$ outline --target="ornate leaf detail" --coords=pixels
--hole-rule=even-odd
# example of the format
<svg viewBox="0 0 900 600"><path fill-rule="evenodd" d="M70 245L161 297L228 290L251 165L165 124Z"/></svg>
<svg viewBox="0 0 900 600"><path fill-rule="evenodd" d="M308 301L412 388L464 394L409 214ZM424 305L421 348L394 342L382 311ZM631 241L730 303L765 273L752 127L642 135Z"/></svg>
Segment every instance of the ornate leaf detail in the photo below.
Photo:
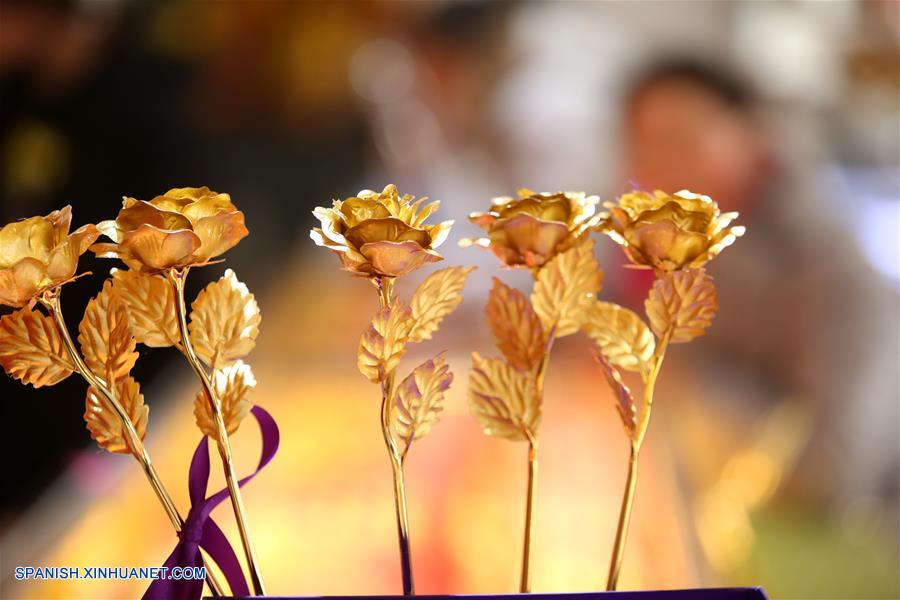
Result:
<svg viewBox="0 0 900 600"><path fill-rule="evenodd" d="M539 364L544 351L545 337L540 319L523 293L502 283L499 279L494 278L494 284L490 292L486 306L486 311L489 325L498 348L513 367L529 372Z"/></svg>
<svg viewBox="0 0 900 600"><path fill-rule="evenodd" d="M502 359L488 359L481 357L476 351L473 355L473 365L469 381L469 399L470 409L482 426L486 434L513 440L525 440L536 434L541 416L540 400L537 396L533 380L525 373L519 371Z"/></svg>
<svg viewBox="0 0 900 600"><path fill-rule="evenodd" d="M28 308L24 308L0 318L0 364L9 375L25 384L30 384L36 388L53 385L63 380L73 372L74 366L52 318L40 312Z"/></svg>
<svg viewBox="0 0 900 600"><path fill-rule="evenodd" d="M625 428L627 434L632 438L637 427L636 414L636 409L632 394L628 387L624 384L619 373L610 361L599 351L595 350L594 355L597 362L601 367L608 382L616 397L616 407Z"/></svg>
<svg viewBox="0 0 900 600"><path fill-rule="evenodd" d="M120 377L126 376L132 369L138 357L135 351L136 342L132 334L125 305L113 291L113 283L108 279L99 294L88 303L84 316L79 326L79 340L86 365L93 373L104 378L111 385Z"/></svg>
<svg viewBox="0 0 900 600"><path fill-rule="evenodd" d="M221 409L227 433L230 435L236 432L241 422L249 413L253 405L248 398L250 393L257 383L250 366L240 359L231 365L214 371L212 375L212 383L221 403ZM213 439L217 438L215 424L207 395L204 390L197 394L194 404L194 414L197 425L203 433Z"/></svg>
<svg viewBox="0 0 900 600"><path fill-rule="evenodd" d="M396 302L392 307L380 309L360 339L358 350L358 368L361 373L374 383L381 381L385 373L391 372L396 367L406 350L406 344L411 330L415 322L413 318L411 309L400 302Z"/></svg>
<svg viewBox="0 0 900 600"><path fill-rule="evenodd" d="M92 438L103 448L110 452L127 454L131 452L125 436L122 423L109 403L103 396L90 387L87 392L86 403L86 410L84 417ZM114 391L117 399L129 417L139 437L143 440L146 430L149 413L149 408L144 404L144 400L137 382L128 375L117 380Z"/></svg>
<svg viewBox="0 0 900 600"><path fill-rule="evenodd" d="M401 383L395 397L394 428L400 438L404 440L407 448L413 441L426 435L438 420L444 393L449 387L453 378L445 359L444 352L416 367Z"/></svg>
<svg viewBox="0 0 900 600"><path fill-rule="evenodd" d="M704 334L706 329L710 326L718 307L716 291L711 279L703 269L689 269L664 274L655 281L645 304L646 312L653 332L661 338L670 327L672 331L670 343L684 343Z"/></svg>
<svg viewBox="0 0 900 600"><path fill-rule="evenodd" d="M151 347L167 347L180 345L180 335L178 327L174 295L171 285L162 276L145 274L135 271L126 271L115 269L112 272L114 292L124 304L127 309L133 335L138 342Z"/></svg>
<svg viewBox="0 0 900 600"><path fill-rule="evenodd" d="M595 342L605 358L612 364L633 371L640 372L646 369L655 349L655 339L649 328L637 314L630 310L610 302L596 302L590 309L583 327L588 336Z"/></svg>
<svg viewBox="0 0 900 600"><path fill-rule="evenodd" d="M577 332L581 327L587 313L602 285L603 275L593 254L593 241L587 238L566 251L556 256L539 271L532 295L532 304L542 323L545 331L549 332L555 325L555 337L561 337Z"/></svg>
<svg viewBox="0 0 900 600"><path fill-rule="evenodd" d="M416 290L411 301L411 308L415 323L409 335L409 342L418 342L429 339L437 329L442 319L454 310L462 301L461 293L468 274L473 271L476 267L451 267L436 271L427 277Z"/></svg>
<svg viewBox="0 0 900 600"><path fill-rule="evenodd" d="M221 368L248 354L255 345L255 341L259 333L260 313L258 305L253 295L244 284L239 281L232 270L228 269L220 280L210 284L200 293L192 304L191 320L189 325L190 339L198 356L208 365L215 369Z"/></svg>

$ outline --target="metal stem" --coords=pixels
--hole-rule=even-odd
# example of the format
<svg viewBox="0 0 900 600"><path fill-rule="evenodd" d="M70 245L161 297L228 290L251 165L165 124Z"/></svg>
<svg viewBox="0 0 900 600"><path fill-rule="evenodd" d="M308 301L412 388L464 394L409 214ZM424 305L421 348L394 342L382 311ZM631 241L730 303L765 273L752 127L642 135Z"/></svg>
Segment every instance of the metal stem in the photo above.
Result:
<svg viewBox="0 0 900 600"><path fill-rule="evenodd" d="M631 444L629 462L625 488L617 526L616 534L607 583L607 590L612 591L616 590L625 548L632 511L636 486L639 454L648 428L653 404L653 399L655 386L672 332L668 330L659 341L653 355L651 367L645 379L644 394L641 416L636 428Z"/></svg>
<svg viewBox="0 0 900 600"><path fill-rule="evenodd" d="M41 299L42 304L50 311L64 345L78 372L88 384L107 401L122 424L124 437L132 454L140 464L152 488L163 507L175 530L179 535L183 527L184 521L154 468L149 455L129 416L113 393L102 379L95 375L86 365L71 337L63 316L58 289L45 294ZM207 567L207 582L214 596L223 596L225 591L210 569Z"/></svg>
<svg viewBox="0 0 900 600"><path fill-rule="evenodd" d="M537 440L529 435L526 505L522 562L522 568L520 578L520 593L527 593L531 592L531 543L533 528L533 521L532 517L536 496L536 482L538 466L537 455Z"/></svg>
<svg viewBox="0 0 900 600"><path fill-rule="evenodd" d="M401 564L401 571L403 591L404 595L411 596L415 594L411 564L410 540L403 468L403 457L390 430L391 420L391 414L395 372L392 370L384 375L382 382L381 428L389 454L391 463L394 487L394 496ZM392 296L394 279L388 278L383 278L376 281L379 294L380 305L384 308L391 308L393 300Z"/></svg>
<svg viewBox="0 0 900 600"><path fill-rule="evenodd" d="M221 409L221 402L208 374L196 354L190 339L187 321L187 314L184 296L184 284L189 269L180 270L172 269L167 272L168 278L172 284L175 295L179 329L184 353L189 363L200 381L209 401L216 427L216 440L223 467L229 493L243 548L250 572L254 595L265 596L265 589L260 575L247 521L244 505L233 463L230 444Z"/></svg>
<svg viewBox="0 0 900 600"><path fill-rule="evenodd" d="M625 488L618 521L613 553L607 583L607 590L613 592L616 588L624 553L632 509L637 478L638 460L638 451L632 445Z"/></svg>

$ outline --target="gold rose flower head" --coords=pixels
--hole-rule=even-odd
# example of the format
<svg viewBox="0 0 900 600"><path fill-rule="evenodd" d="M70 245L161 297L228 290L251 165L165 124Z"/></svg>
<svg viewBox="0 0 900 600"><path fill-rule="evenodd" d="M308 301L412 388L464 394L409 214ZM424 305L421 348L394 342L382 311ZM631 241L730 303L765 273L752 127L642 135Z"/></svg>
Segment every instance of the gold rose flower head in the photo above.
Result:
<svg viewBox="0 0 900 600"><path fill-rule="evenodd" d="M18 308L23 307L45 291L61 285L74 278L79 258L97 238L100 233L95 225L85 225L69 235L71 219L71 206L67 206L44 217L38 216L11 223L0 229L0 304Z"/></svg>
<svg viewBox="0 0 900 600"><path fill-rule="evenodd" d="M519 189L518 198L500 197L492 199L492 207L489 212L473 213L469 215L469 220L487 232L488 238L465 239L460 242L461 247L476 245L490 249L506 266L538 269L557 254L569 248L599 221L594 213L599 200L597 196L588 196L583 192L538 193L527 189Z"/></svg>
<svg viewBox="0 0 900 600"><path fill-rule="evenodd" d="M312 229L310 235L317 245L330 249L338 255L345 269L355 274L372 278L401 276L426 264L442 260L442 256L434 250L445 241L453 224L452 220L426 226L424 222L440 206L438 201L425 204L425 197L415 201L412 195L400 196L395 185L387 185L381 193L363 189L356 197L333 201L332 208L317 207L312 213L321 221L321 228Z"/></svg>
<svg viewBox="0 0 900 600"><path fill-rule="evenodd" d="M123 201L123 207L114 221L100 222L97 228L114 242L97 244L90 248L99 257L120 259L132 269L144 272L156 272L171 268L180 268L206 264L233 247L249 233L244 222L244 215L232 202L229 195L217 193L206 187L196 188L175 188L147 202L126 197Z"/></svg>
<svg viewBox="0 0 900 600"><path fill-rule="evenodd" d="M669 272L685 268L701 267L746 232L744 226L729 226L739 214L735 212L720 213L717 203L707 196L683 190L671 195L658 190L653 192L635 191L622 195L616 203L607 202L603 205L610 210L599 228L623 248L629 259L639 268L652 268L659 272Z"/></svg>

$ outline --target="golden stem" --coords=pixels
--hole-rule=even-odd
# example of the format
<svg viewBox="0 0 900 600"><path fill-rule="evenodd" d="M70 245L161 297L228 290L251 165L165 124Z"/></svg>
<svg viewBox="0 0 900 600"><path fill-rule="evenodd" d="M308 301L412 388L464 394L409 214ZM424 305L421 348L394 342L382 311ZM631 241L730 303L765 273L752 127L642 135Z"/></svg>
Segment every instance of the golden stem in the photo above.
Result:
<svg viewBox="0 0 900 600"><path fill-rule="evenodd" d="M172 284L175 296L178 322L184 354L201 383L209 401L216 427L216 440L239 533L250 572L254 595L265 596L265 589L260 575L254 548L252 543L241 493L233 463L230 444L221 409L221 402L208 374L196 354L189 336L187 321L187 314L184 296L184 285L189 268L183 270L171 269L167 272L168 278Z"/></svg>
<svg viewBox="0 0 900 600"><path fill-rule="evenodd" d="M414 586L411 565L411 555L408 519L403 467L404 452L402 455L390 430L391 423L392 401L394 389L394 370L384 374L382 382L381 429L390 458L393 478L395 507L401 563L401 571L403 591L404 595L414 595ZM380 278L375 280L379 293L380 304L382 308L391 308L393 300L392 296L394 280L390 278Z"/></svg>
<svg viewBox="0 0 900 600"><path fill-rule="evenodd" d="M158 475L152 463L148 452L124 408L103 380L98 377L88 368L70 335L64 319L58 289L44 294L40 301L50 311L64 345L78 372L91 388L100 393L112 408L122 425L125 440L133 456L140 464L152 488L163 507L175 530L179 535L183 527L184 521ZM223 596L225 591L210 569L207 567L207 582L214 596Z"/></svg>
<svg viewBox="0 0 900 600"><path fill-rule="evenodd" d="M522 556L522 568L520 578L520 593L527 593L531 592L531 543L533 528L533 508L536 497L536 482L538 466L537 455L537 440L529 435L526 506L524 537Z"/></svg>
<svg viewBox="0 0 900 600"><path fill-rule="evenodd" d="M531 589L531 555L533 524L533 512L536 496L536 487L538 466L537 453L538 445L536 432L532 433L527 427L522 427L529 442L528 457L528 467L525 524L522 556L522 567L520 577L520 593L528 593ZM541 361L535 373L535 388L541 403L543 398L544 380L549 363L550 355L555 339L556 326L554 325L550 330Z"/></svg>
<svg viewBox="0 0 900 600"><path fill-rule="evenodd" d="M633 444L631 450L624 494L620 511L614 545L613 556L611 561L607 584L607 590L612 591L616 589L627 537L636 486L638 463L638 451Z"/></svg>
<svg viewBox="0 0 900 600"><path fill-rule="evenodd" d="M614 545L607 582L607 591L616 591L617 584L625 549L636 487L639 455L649 424L653 403L654 389L672 332L669 330L664 333L655 350L650 368L645 380L643 404L640 419L635 430L631 444L629 463L624 493L618 521Z"/></svg>

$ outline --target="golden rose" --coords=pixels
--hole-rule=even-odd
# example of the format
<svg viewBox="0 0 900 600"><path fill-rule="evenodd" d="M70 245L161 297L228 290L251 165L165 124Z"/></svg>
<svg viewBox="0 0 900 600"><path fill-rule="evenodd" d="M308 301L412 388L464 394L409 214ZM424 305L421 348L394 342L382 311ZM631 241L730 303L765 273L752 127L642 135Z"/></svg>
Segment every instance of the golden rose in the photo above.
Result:
<svg viewBox="0 0 900 600"><path fill-rule="evenodd" d="M487 238L462 240L461 246L476 245L488 248L507 266L538 269L557 254L566 250L596 223L595 213L598 196L587 196L582 192L537 193L523 188L518 192L519 198L501 197L492 199L492 209L488 212L470 214L469 219L487 233Z"/></svg>
<svg viewBox="0 0 900 600"><path fill-rule="evenodd" d="M361 191L357 196L333 201L332 208L317 207L312 213L321 221L321 228L312 229L310 235L317 245L330 249L338 255L345 269L359 275L370 277L395 277L403 275L428 263L442 260L442 256L434 250L446 239L453 221L446 221L429 226L423 222L440 206L437 201L422 206L427 197L413 202L415 196L407 195L400 196L395 185L389 185L380 193L369 190Z"/></svg>
<svg viewBox="0 0 900 600"><path fill-rule="evenodd" d="M123 207L114 221L105 221L98 224L99 229L115 243L96 244L91 248L99 257L120 259L132 269L147 272L154 272L205 264L233 247L249 233L244 222L244 214L235 207L228 194L221 194L202 188L175 188L147 202L125 197Z"/></svg>
<svg viewBox="0 0 900 600"><path fill-rule="evenodd" d="M637 191L622 195L616 203L604 203L610 211L600 228L623 248L632 263L643 268L652 268L661 272L700 267L713 258L745 232L744 226L728 226L739 214L735 212L721 213L718 206L710 197L683 190L671 195L658 190L652 193Z"/></svg>
<svg viewBox="0 0 900 600"><path fill-rule="evenodd" d="M95 225L85 225L69 235L71 219L71 206L67 206L44 217L37 216L9 224L0 229L0 304L18 308L24 306L43 292L65 283L75 276L79 258L97 238L100 233Z"/></svg>

